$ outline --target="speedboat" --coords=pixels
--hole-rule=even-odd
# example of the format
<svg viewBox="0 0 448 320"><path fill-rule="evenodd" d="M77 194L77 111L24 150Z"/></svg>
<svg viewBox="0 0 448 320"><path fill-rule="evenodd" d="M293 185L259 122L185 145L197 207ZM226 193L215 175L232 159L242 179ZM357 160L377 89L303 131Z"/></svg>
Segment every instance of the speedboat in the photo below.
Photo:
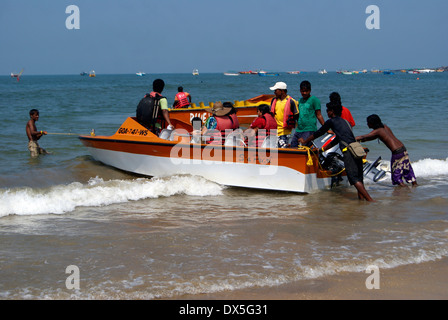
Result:
<svg viewBox="0 0 448 320"><path fill-rule="evenodd" d="M143 72L137 72L136 75L139 76L144 76L147 74Z"/></svg>
<svg viewBox="0 0 448 320"><path fill-rule="evenodd" d="M260 147L251 147L246 145L243 132L238 129L225 136L222 144L209 144L205 141L207 137L198 136L193 129L191 124L180 120L170 119L176 130L163 129L158 137L134 118L129 116L112 136L80 135L80 140L89 151L94 159L114 168L141 175L160 178L176 175L189 175L200 176L210 181L228 186L302 193L308 193L321 189L326 189L336 184L347 184L345 172L337 156L331 157L329 153L323 162L316 150L304 147L277 149L277 136L274 131L269 134Z"/></svg>
<svg viewBox="0 0 448 320"><path fill-rule="evenodd" d="M315 153L311 153L306 150L270 148L270 145L258 148L245 146L243 141L234 135L227 137L225 143L221 145L206 144L205 142L195 143L190 125L177 120L171 120L176 129L169 132L165 128L158 137L138 122L135 117L128 117L113 136L98 136L86 135L78 137L87 148L94 159L114 168L141 175L160 178L176 175L189 175L200 176L208 180L222 185L240 187L306 193L329 187L331 183L331 172L320 169L318 159Z"/></svg>
<svg viewBox="0 0 448 320"><path fill-rule="evenodd" d="M194 76L199 75L199 73L198 69L194 69L192 72L192 76L193 74Z"/></svg>

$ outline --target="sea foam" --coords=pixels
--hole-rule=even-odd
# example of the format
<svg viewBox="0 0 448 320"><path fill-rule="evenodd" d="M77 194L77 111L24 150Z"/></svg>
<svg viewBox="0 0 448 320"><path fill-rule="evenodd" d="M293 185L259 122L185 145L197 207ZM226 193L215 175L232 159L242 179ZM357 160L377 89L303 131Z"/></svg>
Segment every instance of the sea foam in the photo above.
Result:
<svg viewBox="0 0 448 320"><path fill-rule="evenodd" d="M439 176L448 175L448 158L444 159L433 159L428 158L420 160L413 162L411 162L414 172L417 177L435 177ZM390 161L382 160L380 166L381 169L390 172Z"/></svg>
<svg viewBox="0 0 448 320"><path fill-rule="evenodd" d="M0 217L11 215L61 214L73 211L78 206L103 206L148 198L167 197L180 194L195 196L221 195L223 187L199 177L191 176L174 176L166 179L147 179L143 178L131 180L113 180L105 181L99 177L91 178L87 184L76 182L66 185L59 185L44 189L32 188L15 188L0 191Z"/></svg>
<svg viewBox="0 0 448 320"><path fill-rule="evenodd" d="M422 159L412 163L413 168L415 173L417 177L428 177L444 175L448 175L448 158L444 159L432 159L426 158L428 159Z"/></svg>

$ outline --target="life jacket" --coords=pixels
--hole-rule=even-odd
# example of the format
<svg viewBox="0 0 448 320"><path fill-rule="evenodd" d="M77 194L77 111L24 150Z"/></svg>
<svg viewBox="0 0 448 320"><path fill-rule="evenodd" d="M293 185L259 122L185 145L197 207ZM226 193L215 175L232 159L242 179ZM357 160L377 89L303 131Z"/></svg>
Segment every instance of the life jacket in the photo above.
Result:
<svg viewBox="0 0 448 320"><path fill-rule="evenodd" d="M155 123L160 123L162 128L165 126L165 121L159 103L160 99L164 98L162 95L156 92L152 92L145 95L145 97L141 99L137 107L136 114L137 121L155 133L156 129Z"/></svg>
<svg viewBox="0 0 448 320"><path fill-rule="evenodd" d="M190 105L188 97L186 93L184 92L178 92L176 95L177 99L177 103L175 104L175 108L181 108L186 107Z"/></svg>
<svg viewBox="0 0 448 320"><path fill-rule="evenodd" d="M259 128L257 131L256 142L256 146L260 147L263 143L266 137L267 136L271 134L271 130L276 130L277 128L277 123L275 119L269 112L261 116L265 119L265 124L264 128Z"/></svg>
<svg viewBox="0 0 448 320"><path fill-rule="evenodd" d="M275 118L269 113L267 113L263 115L264 119L266 120L266 124L265 128L268 132L269 131L272 129L277 129L277 124Z"/></svg>
<svg viewBox="0 0 448 320"><path fill-rule="evenodd" d="M291 99L293 99L289 96L287 96L287 101L285 105L285 108L283 116L283 122L282 124L283 128L292 129L295 127L295 122L293 118L293 114L291 108ZM271 111L274 115L275 113L275 108L277 100L276 98L273 98L271 102Z"/></svg>
<svg viewBox="0 0 448 320"><path fill-rule="evenodd" d="M212 144L223 144L227 135L230 132L226 132L226 130L234 130L239 128L239 122L237 117L235 113L230 115L224 116L214 116L215 120L216 118L217 124L216 129L210 132L211 134L209 143Z"/></svg>

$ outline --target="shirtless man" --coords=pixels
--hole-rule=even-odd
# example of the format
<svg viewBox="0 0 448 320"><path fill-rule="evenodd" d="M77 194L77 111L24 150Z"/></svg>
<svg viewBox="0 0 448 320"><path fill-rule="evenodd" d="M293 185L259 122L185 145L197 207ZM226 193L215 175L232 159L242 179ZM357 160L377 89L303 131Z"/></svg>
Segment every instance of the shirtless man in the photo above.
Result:
<svg viewBox="0 0 448 320"><path fill-rule="evenodd" d="M29 140L28 147L29 150L31 154L31 157L36 157L40 154L47 154L48 152L44 149L40 147L37 141L38 140L44 135L48 134L47 133L46 131L37 131L36 125L35 122L38 121L39 117L39 111L35 109L33 109L29 111L30 119L27 123L26 126L26 132Z"/></svg>
<svg viewBox="0 0 448 320"><path fill-rule="evenodd" d="M355 139L360 142L373 140L378 138L392 151L391 164L391 176L393 185L405 186L403 179L414 186L417 186L417 182L410 161L406 148L401 141L397 139L389 127L383 124L379 116L375 114L373 114L367 117L367 124L369 128L374 129L369 134L358 136Z"/></svg>

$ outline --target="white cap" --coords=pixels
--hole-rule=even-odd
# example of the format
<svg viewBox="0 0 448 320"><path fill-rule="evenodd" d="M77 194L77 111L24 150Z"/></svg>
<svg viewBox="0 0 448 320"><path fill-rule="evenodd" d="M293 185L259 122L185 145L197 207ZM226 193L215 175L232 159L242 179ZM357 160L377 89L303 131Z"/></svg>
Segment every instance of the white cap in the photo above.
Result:
<svg viewBox="0 0 448 320"><path fill-rule="evenodd" d="M270 90L274 90L273 91L278 89L285 90L287 89L287 87L286 83L282 82L278 82L272 87L270 87Z"/></svg>

